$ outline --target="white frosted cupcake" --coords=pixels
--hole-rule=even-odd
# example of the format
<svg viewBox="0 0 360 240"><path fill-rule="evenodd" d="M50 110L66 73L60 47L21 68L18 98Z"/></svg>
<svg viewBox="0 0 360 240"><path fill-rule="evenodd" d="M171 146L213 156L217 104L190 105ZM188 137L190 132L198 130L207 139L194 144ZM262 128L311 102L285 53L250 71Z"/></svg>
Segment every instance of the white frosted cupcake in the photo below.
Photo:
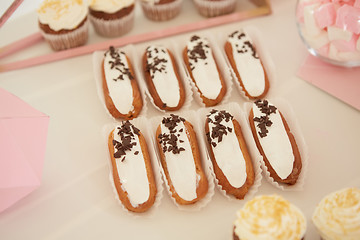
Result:
<svg viewBox="0 0 360 240"><path fill-rule="evenodd" d="M234 12L234 11L236 7L236 0L193 0L200 14L206 17L214 17L227 14Z"/></svg>
<svg viewBox="0 0 360 240"><path fill-rule="evenodd" d="M306 220L302 212L295 206L280 196L276 195L265 195L256 197L244 205L244 207L237 212L237 218L234 223L233 238L235 240L297 240L304 239L306 228Z"/></svg>
<svg viewBox="0 0 360 240"><path fill-rule="evenodd" d="M314 212L312 219L320 234L323 240L356 240L360 239L360 189L356 188L346 188L330 194L323 198L317 206Z"/></svg>
<svg viewBox="0 0 360 240"><path fill-rule="evenodd" d="M45 39L50 45L52 49L58 51L83 45L87 42L88 36L88 22L87 18L88 10L87 4L81 0L44 0L37 11L40 31Z"/></svg>
<svg viewBox="0 0 360 240"><path fill-rule="evenodd" d="M175 17L180 13L183 0L141 0L141 5L145 16L151 20L158 21L164 21L169 20Z"/></svg>
<svg viewBox="0 0 360 240"><path fill-rule="evenodd" d="M135 0L91 0L89 6L89 16L90 20L93 25L96 32L100 35L107 37L113 37L120 36L128 32L133 28L134 24L134 16Z"/></svg>

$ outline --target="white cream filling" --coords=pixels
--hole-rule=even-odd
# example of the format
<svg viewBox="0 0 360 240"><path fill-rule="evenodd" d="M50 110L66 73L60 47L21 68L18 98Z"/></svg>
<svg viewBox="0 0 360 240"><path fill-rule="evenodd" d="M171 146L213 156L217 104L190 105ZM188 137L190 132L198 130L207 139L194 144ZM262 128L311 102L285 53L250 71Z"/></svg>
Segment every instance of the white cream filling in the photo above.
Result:
<svg viewBox="0 0 360 240"><path fill-rule="evenodd" d="M108 51L105 56L104 61L104 69L107 86L109 91L109 95L111 98L116 108L119 112L123 114L127 114L134 109L133 104L133 91L130 79L128 75L123 74L123 80L121 80L117 79L121 73L117 70L115 66L112 70L109 61L115 61L111 56L110 52ZM118 49L114 49L119 53L120 57L120 61L125 65L124 68L129 68L128 61L127 63L126 55Z"/></svg>
<svg viewBox="0 0 360 240"><path fill-rule="evenodd" d="M312 219L315 225L318 229L322 238L325 240L335 240L333 239L349 240L360 239L360 189L356 188L347 188L335 192L328 195L322 199L316 208L313 215Z"/></svg>
<svg viewBox="0 0 360 240"><path fill-rule="evenodd" d="M44 24L48 24L51 29L55 31L58 31L62 29L70 30L75 28L84 20L88 13L88 9L87 5L83 1L67 0L45 0L40 6L38 10L37 10L40 23Z"/></svg>
<svg viewBox="0 0 360 240"><path fill-rule="evenodd" d="M138 135L134 134L135 140L137 144L130 149L132 150L126 151L125 160L121 161L123 157L116 159L116 166L120 181L122 185L122 189L128 193L128 197L132 205L132 206L136 207L141 204L145 202L149 199L150 192L145 163L139 140ZM121 142L120 136L116 133L119 131L115 128L114 135L114 139L119 142ZM137 155L133 154L137 151L139 152Z"/></svg>
<svg viewBox="0 0 360 240"><path fill-rule="evenodd" d="M251 49L246 43L248 42L253 43L250 37L244 32L240 31L232 37L228 37L228 41L231 45L233 55L236 67L243 83L245 89L250 95L255 97L260 95L264 92L265 88L265 75L264 70L261 64L259 57L255 58ZM246 35L239 39L240 34L244 33ZM238 51L243 51L243 53L239 53Z"/></svg>
<svg viewBox="0 0 360 240"><path fill-rule="evenodd" d="M189 63L192 63L191 68L193 68L192 73L194 79L198 88L203 95L204 96L209 99L216 99L218 96L222 87L218 70L208 41L204 38L200 38L194 41L188 41L187 46L187 50L193 50L196 45L200 42L204 43L203 44L203 48L205 52L206 59L202 59L198 58L196 62L193 59L189 58L190 56L189 52L187 53L189 59Z"/></svg>
<svg viewBox="0 0 360 240"><path fill-rule="evenodd" d="M173 154L172 152L164 152L168 172L172 183L178 195L183 199L187 201L191 201L195 199L197 195L196 191L199 179L196 173L194 158L189 140L183 122L179 122L177 126L175 127L176 131L176 135L179 134L181 135L177 137L184 142L180 143L179 140L177 143L179 148L183 147L186 151L181 151L177 154ZM162 134L169 134L170 132L168 128L161 124L161 130ZM184 129L183 132L179 132L180 129Z"/></svg>
<svg viewBox="0 0 360 240"><path fill-rule="evenodd" d="M257 135L263 150L269 162L274 170L281 179L285 179L289 176L293 169L294 157L291 144L281 117L278 109L276 112L269 115L269 118L272 123L271 127L267 127L268 131L267 136L263 137L263 138L259 136L260 129L257 125L257 122L254 121L255 127L256 127ZM254 117L260 117L264 115L254 103L253 108ZM269 105L273 105L269 101Z"/></svg>
<svg viewBox="0 0 360 240"><path fill-rule="evenodd" d="M221 124L232 129L232 132L228 132L226 136L224 133L221 143L217 143L217 140L215 141L217 144L216 147L212 147L215 158L218 165L221 170L229 182L233 187L238 188L242 186L245 182L247 177L246 170L246 165L244 157L242 152L240 148L239 142L235 133L234 126L231 119L228 122L222 120ZM213 133L212 128L215 127L215 124L209 123L210 136ZM209 117L214 120L214 116L213 114Z"/></svg>
<svg viewBox="0 0 360 240"><path fill-rule="evenodd" d="M306 229L306 221L304 216L298 208L280 196L274 195L268 196L259 196L248 202L244 206L244 207L237 212L237 219L234 224L235 226L235 233L240 239L255 240L299 240L304 237Z"/></svg>
<svg viewBox="0 0 360 240"><path fill-rule="evenodd" d="M160 71L154 71L150 68L150 75L153 76L153 82L156 90L162 102L166 104L166 106L171 107L177 107L180 101L180 88L178 80L174 70L172 61L170 56L166 48L161 46L151 46L147 49L151 52L151 57L147 57L147 63L150 64L154 63L155 56L160 59L165 59L166 62L159 63L164 66L164 70Z"/></svg>
<svg viewBox="0 0 360 240"><path fill-rule="evenodd" d="M128 7L133 4L134 4L134 0L91 0L90 5L89 5L92 10L105 12L106 13L114 13L124 8Z"/></svg>

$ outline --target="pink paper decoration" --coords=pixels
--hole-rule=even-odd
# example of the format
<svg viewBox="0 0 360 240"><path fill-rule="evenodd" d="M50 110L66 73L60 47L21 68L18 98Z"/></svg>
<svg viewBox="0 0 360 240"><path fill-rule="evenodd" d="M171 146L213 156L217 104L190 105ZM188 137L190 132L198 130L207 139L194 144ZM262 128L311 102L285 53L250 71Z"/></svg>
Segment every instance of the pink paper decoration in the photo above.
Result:
<svg viewBox="0 0 360 240"><path fill-rule="evenodd" d="M44 159L46 147L46 142L49 117L35 109L17 97L6 91L0 88L0 213L8 208L40 186Z"/></svg>

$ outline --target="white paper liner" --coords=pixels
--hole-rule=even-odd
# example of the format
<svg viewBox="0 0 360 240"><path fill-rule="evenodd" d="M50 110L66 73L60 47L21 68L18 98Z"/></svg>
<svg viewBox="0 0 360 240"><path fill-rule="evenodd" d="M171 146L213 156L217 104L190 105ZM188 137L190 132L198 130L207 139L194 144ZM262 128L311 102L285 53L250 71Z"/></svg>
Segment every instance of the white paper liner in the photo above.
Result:
<svg viewBox="0 0 360 240"><path fill-rule="evenodd" d="M90 20L86 19L84 24L78 28L73 30L73 31L67 33L55 34L49 34L40 29L40 32L44 38L50 45L53 50L58 51L67 49L80 46L85 44L87 42L88 38L88 33L89 21Z"/></svg>
<svg viewBox="0 0 360 240"><path fill-rule="evenodd" d="M142 82L147 96L150 101L155 108L159 111L163 113L167 112L175 114L180 111L189 109L191 105L193 99L192 92L189 85L187 83L185 70L181 64L181 62L175 52L174 45L175 45L172 40L169 45L168 41L163 40L155 44L151 44L141 47L137 47L135 52L134 65L136 65L136 71L137 69L136 75L141 77ZM168 111L161 109L155 104L147 86L144 73L142 59L144 52L145 54L146 48L151 45L162 46L167 48L173 55L177 65L180 78L181 82L182 81L185 93L185 101L182 107L177 111Z"/></svg>
<svg viewBox="0 0 360 240"><path fill-rule="evenodd" d="M144 117L140 117L129 121L136 127L140 130L144 137L145 138L153 170L157 191L156 198L154 203L152 207L145 212L141 213L138 213L130 211L123 205L118 195L113 178L112 170L113 171L110 157L107 142L108 144L108 138L110 133L115 127L119 125L119 123L111 123L103 126L102 131L103 140L104 144L104 152L107 156L107 160L109 168L109 180L114 192L114 196L117 201L128 214L135 217L141 217L145 216L152 217L156 209L160 204L161 200L163 196L163 183L161 178L160 167L158 164L158 159L152 144L151 132L149 130L148 119Z"/></svg>
<svg viewBox="0 0 360 240"><path fill-rule="evenodd" d="M202 133L200 128L199 130L198 122L195 111L186 111L182 112L180 116L184 118L193 125L194 130L196 133L201 159L202 166L208 181L208 191L206 195L196 203L189 205L179 205L176 201L172 196L168 182L166 176L162 167L161 166L159 150L157 146L157 138L155 133L158 126L161 122L163 118L162 116L153 117L150 121L153 134L153 146L156 151L158 158L162 176L166 186L167 190L169 196L177 207L181 210L186 211L198 211L206 206L211 200L214 194L214 183L213 178L208 160L207 160L205 143L201 135Z"/></svg>
<svg viewBox="0 0 360 240"><path fill-rule="evenodd" d="M290 129L293 134L299 150L302 162L302 169L297 181L295 185L289 185L277 182L271 177L269 172L262 159L261 164L263 171L266 180L274 186L284 191L302 191L305 183L305 179L307 174L309 153L308 155L308 146L307 146L301 130L297 121L296 116L293 110L289 104L285 100L278 98L273 99L267 99L270 103L274 105L282 114L286 120ZM249 122L248 117L252 107L253 107L253 103L245 103L244 107L247 118L248 124Z"/></svg>
<svg viewBox="0 0 360 240"><path fill-rule="evenodd" d="M134 10L127 15L123 17L118 19L108 20L100 19L95 17L90 14L89 15L90 20L94 28L94 29L99 35L107 37L114 37L123 35L128 32L133 28L134 24L134 17L135 15Z"/></svg>
<svg viewBox="0 0 360 240"><path fill-rule="evenodd" d="M158 21L164 21L169 20L175 17L180 13L183 0L176 0L170 3L160 4L157 4L159 5L147 3L146 1L141 1L141 5L145 16L151 20Z"/></svg>
<svg viewBox="0 0 360 240"><path fill-rule="evenodd" d="M205 131L206 118L212 109L220 110L225 110L231 114L239 123L241 127L242 133L246 143L252 162L255 176L254 183L250 188L243 200L246 200L252 198L258 190L261 184L262 176L262 171L261 167L262 157L257 149L256 144L253 138L248 121L246 119L246 114L241 110L240 106L236 103L232 102L224 105L220 105L213 107L201 109L197 110L197 115L199 119L199 123L201 126L201 130L204 143L207 141ZM217 188L227 199L231 200L242 201L236 198L232 195L227 194L225 190L223 190L216 177L213 168L210 155L210 151L206 146L207 157L213 178L216 184Z"/></svg>
<svg viewBox="0 0 360 240"><path fill-rule="evenodd" d="M226 94L222 100L219 104L223 104L227 103L231 95L232 89L232 76L229 68L219 47L219 44L216 43L216 39L209 33L196 34L197 35L208 40L217 64L219 68L221 74L225 82L227 90ZM183 58L183 51L186 46L187 42L190 40L191 36L195 35L196 33L192 34L177 40L174 44L174 47L177 58L180 63L186 74L186 79L189 83L191 87L195 101L202 107L206 107L195 84L192 80L189 72L188 71Z"/></svg>
<svg viewBox="0 0 360 240"><path fill-rule="evenodd" d="M110 117L114 120L118 120L120 121L124 119L118 119L114 118L107 108L105 103L105 99L103 91L102 80L102 63L104 56L105 51L95 51L92 56L93 70L94 77L96 85L98 96L106 111ZM143 106L140 113L137 117L146 116L147 110L147 105L145 97L145 87L142 80L141 81L141 77L136 69L137 67L135 63L134 54L134 49L133 45L128 45L120 48L125 52L127 56L130 60L132 64L141 95L143 103Z"/></svg>
<svg viewBox="0 0 360 240"><path fill-rule="evenodd" d="M219 1L199 0L193 0L200 14L206 17L213 17L231 13L235 10L236 6L236 0L225 0Z"/></svg>
<svg viewBox="0 0 360 240"><path fill-rule="evenodd" d="M221 47L223 56L225 59L227 64L227 68L231 71L232 79L237 88L240 95L248 101L252 101L246 96L242 87L240 84L234 71L232 68L227 56L224 47L228 37L234 31L243 29L251 38L256 48L256 50L261 60L269 81L269 90L265 97L266 98L270 97L273 91L276 87L276 70L275 65L269 53L264 46L263 41L264 38L258 29L250 26L246 26L248 27L238 28L228 32L224 33L223 32L218 34L218 43Z"/></svg>

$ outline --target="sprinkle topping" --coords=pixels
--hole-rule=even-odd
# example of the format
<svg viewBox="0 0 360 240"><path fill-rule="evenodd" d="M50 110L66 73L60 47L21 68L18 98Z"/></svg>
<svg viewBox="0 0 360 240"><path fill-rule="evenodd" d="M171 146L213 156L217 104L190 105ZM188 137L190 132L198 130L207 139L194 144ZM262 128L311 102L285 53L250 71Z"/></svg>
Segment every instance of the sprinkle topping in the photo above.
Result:
<svg viewBox="0 0 360 240"><path fill-rule="evenodd" d="M134 134L138 135L139 137L140 133L140 130L133 125L128 121L124 121L121 126L116 127L116 132L113 133L116 134L120 137L120 141L118 141L114 139L112 143L115 149L114 156L114 158L123 158L121 159L122 163L124 161L126 156L126 152L131 150L133 147L137 145L137 142ZM139 152L137 151L133 154L137 155Z"/></svg>
<svg viewBox="0 0 360 240"><path fill-rule="evenodd" d="M166 74L166 63L169 61L164 58L161 58L158 53L161 51L163 54L167 54L166 53L165 49L161 48L160 50L158 47L148 47L146 50L146 55L148 60L146 66L146 71L150 73L151 77L153 78L156 72L165 72Z"/></svg>
<svg viewBox="0 0 360 240"><path fill-rule="evenodd" d="M224 110L220 111L214 109L207 115L207 119L209 123L213 123L215 126L214 125L210 131L206 133L208 143L215 147L222 141L223 137L223 135L227 135L229 131L230 133L234 130L232 128L224 125L223 121L227 122L232 121L233 117L232 115Z"/></svg>
<svg viewBox="0 0 360 240"><path fill-rule="evenodd" d="M191 49L189 49L187 50L189 61L189 63L191 70L194 70L197 62L200 61L205 61L204 65L205 64L206 65L209 63L205 60L207 60L207 54L211 53L210 52L210 46L199 37L200 36L195 35L191 37L190 42L195 42L196 45Z"/></svg>
<svg viewBox="0 0 360 240"><path fill-rule="evenodd" d="M238 39L239 41L238 45L237 43L236 46L236 51L241 54L244 54L250 51L251 52L251 56L256 59L259 59L259 57L252 43L248 40L247 41L246 36L244 32L242 32L236 31L229 35L229 38ZM244 41L240 41L240 40L244 38L246 39Z"/></svg>
<svg viewBox="0 0 360 240"><path fill-rule="evenodd" d="M263 115L259 117L255 117L253 118L254 122L258 122L257 127L261 128L260 129L260 131L258 132L261 138L266 137L268 132L268 128L273 124L271 120L269 119L269 115L273 113L276 113L277 108L274 106L269 104L267 100L257 100L255 103L256 105L264 115Z"/></svg>
<svg viewBox="0 0 360 240"><path fill-rule="evenodd" d="M110 54L111 58L112 59L108 61L109 66L110 64L110 69L115 69L119 71L119 73L118 77L113 79L114 81L123 80L124 80L124 75L129 76L127 77L131 80L135 79L131 72L129 68L127 67L126 66L124 62L122 62L120 55L124 55L126 54L122 51L117 51L112 45L111 47L110 45L109 50L103 55Z"/></svg>
<svg viewBox="0 0 360 240"><path fill-rule="evenodd" d="M184 132L184 128L176 129L176 128L180 122L185 122L185 119L176 115L172 114L171 113L170 117L164 117L162 121L162 123L165 127L169 129L169 134L167 133L163 133L158 135L159 143L161 144L163 153L164 152L171 152L174 154L178 154L182 151L186 151L183 147L179 147L179 143L181 143L185 141L179 138L181 133Z"/></svg>

